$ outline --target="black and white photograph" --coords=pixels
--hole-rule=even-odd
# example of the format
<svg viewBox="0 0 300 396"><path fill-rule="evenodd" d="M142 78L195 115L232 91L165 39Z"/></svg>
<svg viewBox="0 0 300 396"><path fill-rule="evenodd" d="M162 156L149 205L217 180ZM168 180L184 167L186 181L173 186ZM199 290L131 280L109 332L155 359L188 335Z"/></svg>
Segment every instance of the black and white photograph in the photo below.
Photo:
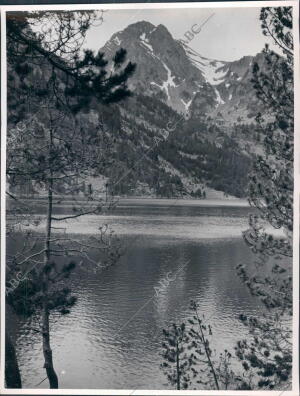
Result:
<svg viewBox="0 0 300 396"><path fill-rule="evenodd" d="M224 394L299 396L298 334L299 270L299 114L299 10L297 1L285 1L165 3L15 6L1 6L1 386L0 394L96 394L100 395L185 394Z"/></svg>

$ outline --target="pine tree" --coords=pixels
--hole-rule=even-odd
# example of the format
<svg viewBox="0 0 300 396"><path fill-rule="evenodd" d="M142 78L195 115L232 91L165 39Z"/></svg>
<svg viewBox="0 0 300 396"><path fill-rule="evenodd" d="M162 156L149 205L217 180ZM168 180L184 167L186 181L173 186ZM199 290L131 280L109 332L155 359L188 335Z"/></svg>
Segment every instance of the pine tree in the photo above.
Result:
<svg viewBox="0 0 300 396"><path fill-rule="evenodd" d="M268 7L261 10L260 18L263 34L271 37L278 48L280 55L273 51L266 45L264 52L265 56L265 65L263 69L256 63L253 67L253 84L263 112L257 115L257 126L263 139L264 154L257 157L249 184L249 203L257 210L257 214L250 217L250 229L243 234L245 240L257 257L257 273L250 276L248 269L241 264L238 268L239 274L252 293L260 298L268 309L268 314L262 319L241 316L242 322L247 325L253 337L251 341L240 341L237 346L237 355L242 361L246 371L253 369L260 378L256 386L260 388L272 389L289 380L292 367L292 345L290 317L292 313L292 280L291 271L293 216L293 154L294 117L292 7ZM278 238L266 231L265 224L269 224L274 229L282 230L284 235Z"/></svg>
<svg viewBox="0 0 300 396"><path fill-rule="evenodd" d="M191 305L191 309L193 313L193 318L189 320L189 323L197 328L192 327L189 332L189 334L193 340L193 347L195 348L195 352L198 357L197 361L198 360L202 363L200 368L198 372L201 376L200 378L198 377L197 383L203 384L203 385L211 387L218 390L220 389L219 381L215 365L215 363L212 358L212 351L210 347L209 339L209 335L212 335L212 329L209 324L205 324L203 319L201 319L198 310L198 306L196 302L192 300Z"/></svg>
<svg viewBox="0 0 300 396"><path fill-rule="evenodd" d="M200 384L207 389L226 389L230 386L236 387L238 377L231 368L231 360L232 356L230 352L226 350L218 356L216 356L210 346L210 340L213 335L212 327L205 322L205 317L201 318L198 311L199 308L195 301L191 301L192 318L187 321L192 326L187 329L184 323L179 326L173 323L168 330L163 330L164 337L163 348L163 355L164 361L161 366L170 383L178 389L188 389L195 384Z"/></svg>
<svg viewBox="0 0 300 396"><path fill-rule="evenodd" d="M180 325L173 323L168 330L163 329L164 340L162 344L163 350L162 354L164 361L161 366L171 385L175 385L177 390L183 389L187 389L191 381L193 371L193 367L196 363L195 356L194 354L189 354L188 351L190 342L190 338L187 331L184 322Z"/></svg>
<svg viewBox="0 0 300 396"><path fill-rule="evenodd" d="M63 88L63 95L57 95L57 106L66 104L76 112L83 108L87 108L94 99L107 104L117 102L131 95L127 85L127 80L133 73L136 65L129 62L124 66L126 58L126 50L122 48L117 51L112 61L112 72L109 76L106 69L108 62L104 57L103 53L99 52L95 54L90 50L86 49L82 57L82 48L88 29L95 23L103 21L103 16L91 11L48 11L40 12L13 12L7 14L7 47L8 63L12 65L20 76L28 74L35 65L45 65L49 70L53 70L61 79L60 84ZM18 88L24 89L28 99L31 93L35 96L39 91L36 85L27 86L24 77L21 82L25 85ZM18 111L25 112L27 108L19 105ZM42 87L42 92L46 89Z"/></svg>
<svg viewBox="0 0 300 396"><path fill-rule="evenodd" d="M84 256L96 267L109 265L119 257L118 247L111 245L111 235L107 228L99 228L99 237L95 237L83 244L69 237L59 238L53 235L54 223L77 218L87 214L93 214L102 212L103 203L97 191L86 195L85 203L74 200L72 214L61 217L53 215L53 205L63 199L61 188L74 197L82 187L82 181L86 176L93 175L101 166L101 148L98 140L103 131L103 125L83 122L82 111L87 111L93 103L108 104L122 100L131 94L126 83L136 66L130 63L123 67L127 52L122 49L117 52L111 64L114 71L108 76L106 69L108 63L101 53L95 54L87 49L81 57L81 49L87 30L98 17L96 13L90 12L58 12L18 13L8 13L7 25L9 78L8 85L8 142L8 152L7 175L10 186L16 186L25 178L44 188L47 193L47 210L45 232L41 239L29 234L26 239L26 252L17 252L8 259L7 281L9 286L17 273L21 272L24 276L15 287L9 289L7 300L17 311L29 314L40 312L41 328L37 329L42 336L44 364L51 388L58 388L58 378L54 368L50 339L50 311L59 310L62 315L67 314L76 300L70 289L64 286L64 280L69 277L75 266L74 259L61 266L56 260L57 256ZM87 252L91 250L107 253L107 258L101 263L92 259ZM28 206L16 196L8 192L21 208ZM24 307L24 284L29 293ZM37 245L42 245L40 250L36 252ZM20 129L20 123L25 126Z"/></svg>

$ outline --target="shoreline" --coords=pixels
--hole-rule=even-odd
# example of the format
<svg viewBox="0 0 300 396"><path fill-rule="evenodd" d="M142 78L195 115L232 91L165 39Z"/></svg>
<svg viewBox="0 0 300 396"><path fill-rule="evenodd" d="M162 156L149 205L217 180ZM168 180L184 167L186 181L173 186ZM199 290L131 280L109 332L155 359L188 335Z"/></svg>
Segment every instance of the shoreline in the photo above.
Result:
<svg viewBox="0 0 300 396"><path fill-rule="evenodd" d="M215 198L197 199L176 197L172 198L166 198L142 196L132 196L128 197L122 196L115 196L105 202L115 202L116 205L125 206L132 203L137 205L141 204L169 206L174 204L178 205L212 207L251 207L246 199L234 198L220 199L222 198ZM85 204L90 205L92 201L88 201L82 197L74 197L66 196L63 198L60 196L54 197L54 200L58 198L61 202L58 204L54 203L55 206L65 206L74 202L74 198L79 203L83 205ZM47 201L47 197L32 197L34 198L26 197L27 198L18 197L16 198L24 202L43 203ZM14 203L14 199L8 198L6 202ZM103 200L104 204L105 200Z"/></svg>

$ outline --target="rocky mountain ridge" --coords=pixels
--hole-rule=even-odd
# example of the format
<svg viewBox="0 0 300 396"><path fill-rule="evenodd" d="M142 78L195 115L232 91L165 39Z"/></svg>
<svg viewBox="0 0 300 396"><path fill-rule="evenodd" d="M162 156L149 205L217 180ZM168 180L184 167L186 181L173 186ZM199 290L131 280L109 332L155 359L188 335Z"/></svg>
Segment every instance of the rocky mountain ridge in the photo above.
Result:
<svg viewBox="0 0 300 396"><path fill-rule="evenodd" d="M161 25L155 26L147 21L142 21L130 25L122 31L115 33L101 50L110 57L120 47L127 48L128 58L137 64L137 70L131 82L131 88L136 92L158 98L178 112L186 114L188 118L214 119L221 123L232 125L236 122L251 123L255 117L254 113L256 102L251 82L251 69L254 62L263 63L263 54L259 53L255 56L245 56L238 60L233 62L215 60L206 58L186 44L181 40L175 40L165 26Z"/></svg>

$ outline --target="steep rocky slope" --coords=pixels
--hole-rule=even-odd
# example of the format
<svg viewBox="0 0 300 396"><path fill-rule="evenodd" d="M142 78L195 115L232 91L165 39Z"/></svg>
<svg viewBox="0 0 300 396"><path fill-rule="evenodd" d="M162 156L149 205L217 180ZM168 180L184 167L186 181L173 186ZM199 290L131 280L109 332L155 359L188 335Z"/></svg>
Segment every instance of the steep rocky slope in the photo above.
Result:
<svg viewBox="0 0 300 396"><path fill-rule="evenodd" d="M128 57L138 65L136 73L131 82L131 88L139 93L155 97L163 101L178 112L187 114L190 118L215 119L232 126L235 122L252 123L255 116L256 102L251 81L252 68L254 61L262 65L264 57L262 53L255 56L245 56L236 61L228 62L210 59L204 57L180 40L175 40L165 26L161 25L155 26L147 21L142 21L130 25L122 31L115 33L101 50L110 56L120 47L124 47L128 52Z"/></svg>

